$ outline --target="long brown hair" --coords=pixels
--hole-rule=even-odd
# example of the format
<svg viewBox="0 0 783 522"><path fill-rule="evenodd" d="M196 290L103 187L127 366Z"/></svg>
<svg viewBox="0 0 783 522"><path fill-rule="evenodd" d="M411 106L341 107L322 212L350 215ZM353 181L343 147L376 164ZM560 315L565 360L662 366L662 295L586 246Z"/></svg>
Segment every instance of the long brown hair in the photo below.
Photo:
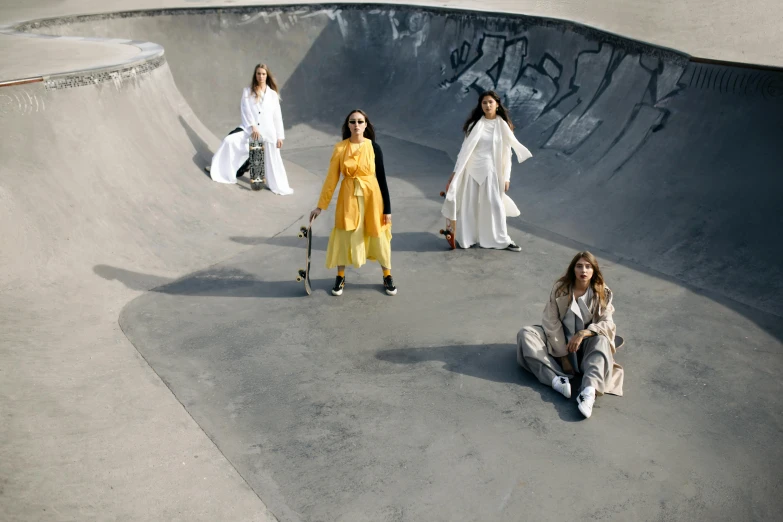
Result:
<svg viewBox="0 0 783 522"><path fill-rule="evenodd" d="M507 109L503 105L499 96L495 91L490 90L482 93L479 97L477 105L472 111L470 115L463 125L463 131L466 136L470 133L476 122L480 120L484 115L482 107L482 103L485 97L491 97L497 102L497 115L503 119L509 126L512 131L514 128Z"/></svg>
<svg viewBox="0 0 783 522"><path fill-rule="evenodd" d="M565 274L556 281L556 295L563 295L570 294L574 287L576 282L575 266L579 260L583 258L589 262L593 269L593 274L589 284L595 294L599 300L601 310L605 309L607 302L607 297L606 286L596 258L590 251L581 251L576 254L571 261Z"/></svg>
<svg viewBox="0 0 783 522"><path fill-rule="evenodd" d="M258 69L264 69L267 73L266 84L279 95L278 87L275 80L273 75L269 68L266 64L257 64L254 69L253 75L251 83L251 94L257 98L259 97L256 90L259 85L256 76Z"/></svg>
<svg viewBox="0 0 783 522"><path fill-rule="evenodd" d="M346 117L342 126L342 135L343 139L347 139L351 137L351 132L348 123L351 115L355 113L361 114L364 118L366 123L366 127L363 136L368 139L374 142L375 140L375 133L374 128L369 119L366 113L360 109L356 109L351 111L350 111Z"/></svg>

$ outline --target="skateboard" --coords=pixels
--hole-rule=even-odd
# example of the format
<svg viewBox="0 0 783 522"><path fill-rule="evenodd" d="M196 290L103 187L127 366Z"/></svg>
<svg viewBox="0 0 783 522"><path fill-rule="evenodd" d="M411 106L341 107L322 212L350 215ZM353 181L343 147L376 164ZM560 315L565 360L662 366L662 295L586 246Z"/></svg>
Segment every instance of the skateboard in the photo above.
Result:
<svg viewBox="0 0 783 522"><path fill-rule="evenodd" d="M252 190L260 190L265 182L265 151L263 142L259 140L251 140L249 147L250 181Z"/></svg>
<svg viewBox="0 0 783 522"><path fill-rule="evenodd" d="M305 290L307 295L311 295L312 291L311 287L310 278L311 252L312 248L312 220L308 226L301 226L298 235L299 238L307 238L306 253L306 269L299 269L296 281L300 282L304 281Z"/></svg>
<svg viewBox="0 0 783 522"><path fill-rule="evenodd" d="M444 235L449 244L451 250L456 249L456 242L454 236L453 231L447 228L448 229L440 229L439 233ZM440 194L441 197L445 198L447 192L441 191Z"/></svg>

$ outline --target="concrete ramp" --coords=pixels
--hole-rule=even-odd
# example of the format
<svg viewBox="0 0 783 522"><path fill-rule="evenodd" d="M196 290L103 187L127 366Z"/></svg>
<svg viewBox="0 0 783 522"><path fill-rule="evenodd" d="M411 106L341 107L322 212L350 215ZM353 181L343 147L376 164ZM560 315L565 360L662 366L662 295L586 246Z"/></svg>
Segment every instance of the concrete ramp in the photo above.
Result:
<svg viewBox="0 0 783 522"><path fill-rule="evenodd" d="M586 243L696 286L778 315L783 314L782 285L776 276L780 244L783 149L777 146L782 137L783 77L780 71L691 63L685 55L619 38L580 26L534 18L406 8L350 7L337 9L295 7L273 10L254 8L183 10L109 15L35 24L35 30L61 34L126 35L163 44L180 90L201 120L219 137L235 126L236 96L256 62L267 61L285 85L282 93L287 125L333 131L350 108L362 107L368 110L381 133L455 154L460 144L460 127L480 91L492 88L502 93L513 115L518 137L535 153L532 162L515 167L511 197L521 202L522 220ZM589 220L573 218L573 214L593 216ZM313 144L309 135L301 144Z"/></svg>
<svg viewBox="0 0 783 522"><path fill-rule="evenodd" d="M396 7L178 9L32 22L24 28L47 34L125 38L163 45L166 62L132 80L70 89L13 87L0 92L12 131L0 150L11 162L2 165L3 237L13 237L21 253L4 256L3 284L22 305L6 306L2 316L29 324L35 338L14 337L10 360L20 389L29 381L49 383L66 355L87 339L120 340L106 318L116 319L139 353L188 413L243 479L281 521L552 520L562 518L616 520L773 520L780 511L781 407L781 235L783 72L692 62L687 56L565 23L533 18ZM617 298L616 322L628 345L617 357L626 370L626 397L601 397L592 419L583 422L574 403L540 385L515 365L515 336L520 326L538 323L549 289L577 249L597 252ZM315 224L313 297L293 280L305 252L295 232L316 200L341 118L358 106L369 112L385 152L393 204L396 298L383 295L377 265L349 271L346 294L337 300L328 293L334 274L321 268L333 215L326 213ZM524 252L446 251L437 195L448 177L461 140L460 127L481 90L493 88L506 98L519 137L535 157L513 168L511 194L523 213L508 225ZM221 137L237 124L238 95L257 62L267 62L280 80L287 139L283 153L296 194L288 199L212 183L200 170ZM36 342L52 344L44 373L25 355ZM125 426L139 403L131 403L126 418L103 418L108 426ZM13 482L18 493L33 481L35 469ZM22 440L9 447L32 453L35 445ZM17 440L23 429L17 422L4 440ZM101 408L101 397L84 404L85 412ZM52 148L42 159L36 142L39 138ZM141 508L116 502L132 518ZM93 304L80 313L75 295ZM247 498L237 511L257 507ZM172 483L178 493L194 484ZM104 454L118 448L100 441ZM148 443L138 452L155 454Z"/></svg>

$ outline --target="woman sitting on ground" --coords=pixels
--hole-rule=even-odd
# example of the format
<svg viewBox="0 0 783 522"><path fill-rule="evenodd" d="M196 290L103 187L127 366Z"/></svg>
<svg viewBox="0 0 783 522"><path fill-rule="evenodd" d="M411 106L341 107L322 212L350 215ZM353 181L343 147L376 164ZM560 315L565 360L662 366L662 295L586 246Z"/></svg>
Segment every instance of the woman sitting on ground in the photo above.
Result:
<svg viewBox="0 0 783 522"><path fill-rule="evenodd" d="M611 290L606 286L595 256L588 251L576 253L564 275L555 283L544 311L542 325L526 326L519 331L517 338L518 345L517 356L518 363L526 370L534 374L540 382L552 387L567 398L571 398L571 382L574 372L581 372L583 376L577 401L580 412L588 419L591 415L596 396L606 393L622 396L623 368L614 362L615 344L615 325L612 318L614 310Z"/></svg>
<svg viewBox="0 0 783 522"><path fill-rule="evenodd" d="M251 140L263 141L265 153L264 157L266 180L267 185L272 192L279 195L291 195L293 191L289 185L287 175L280 152L285 136L277 84L268 67L264 64L258 64L255 68L250 87L244 88L240 104L242 124L240 128L230 133L223 141L214 156L208 170L213 180L222 183L237 183L237 175L242 176L248 167L249 145Z"/></svg>

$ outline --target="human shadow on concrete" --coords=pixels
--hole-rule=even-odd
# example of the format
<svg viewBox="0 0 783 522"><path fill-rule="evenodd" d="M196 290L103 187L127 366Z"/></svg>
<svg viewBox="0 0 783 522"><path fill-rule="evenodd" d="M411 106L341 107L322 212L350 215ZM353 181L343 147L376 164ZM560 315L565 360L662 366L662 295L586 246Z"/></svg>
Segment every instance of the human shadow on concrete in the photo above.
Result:
<svg viewBox="0 0 783 522"><path fill-rule="evenodd" d="M205 171L205 166L210 164L211 160L213 154L209 147L206 143L182 116L179 116L179 121L196 151L196 152L192 158L193 163L199 168L199 171L207 177L211 179L210 174Z"/></svg>
<svg viewBox="0 0 783 522"><path fill-rule="evenodd" d="M180 279L172 279L133 271L107 265L96 265L92 270L98 275L107 280L118 280L131 289L173 295L208 297L267 298L287 298L302 297L304 293L303 283L295 281L295 270L290 281L270 281L262 280L244 270L233 268L212 268L194 273ZM312 288L317 291L328 291L334 281L330 279L311 280Z"/></svg>
<svg viewBox="0 0 783 522"><path fill-rule="evenodd" d="M392 246L392 252L440 252L448 250L446 241L440 235L427 232L405 232L393 233ZM236 243L251 246L268 245L297 248L306 248L306 241L293 233L292 235L281 235L270 237L234 236L229 238ZM328 244L328 236L317 235L312 238L312 251L326 251Z"/></svg>
<svg viewBox="0 0 783 522"><path fill-rule="evenodd" d="M414 365L429 361L438 361L443 363L442 368L447 371L499 383L517 384L529 387L539 393L543 401L552 404L563 421L574 422L583 419L574 402L565 398L550 387L542 385L529 373L523 370L516 361L516 346L511 344L490 344L486 345L460 345L382 350L374 356L380 360L401 365Z"/></svg>

